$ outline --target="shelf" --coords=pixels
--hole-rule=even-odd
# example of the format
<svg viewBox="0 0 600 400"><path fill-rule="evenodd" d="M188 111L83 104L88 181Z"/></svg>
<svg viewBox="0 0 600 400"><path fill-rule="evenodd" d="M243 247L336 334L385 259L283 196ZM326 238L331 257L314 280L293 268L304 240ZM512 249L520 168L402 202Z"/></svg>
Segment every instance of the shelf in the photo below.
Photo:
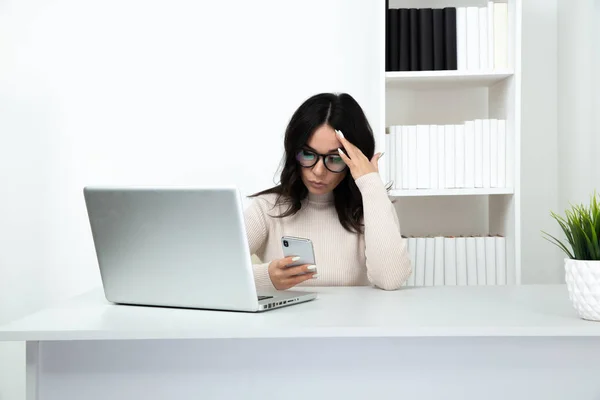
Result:
<svg viewBox="0 0 600 400"><path fill-rule="evenodd" d="M394 197L417 197L440 196L472 196L495 195L500 195L513 194L514 192L513 188L477 188L473 189L469 188L458 188L454 189L428 189L402 190L394 189L389 191L389 196Z"/></svg>
<svg viewBox="0 0 600 400"><path fill-rule="evenodd" d="M397 71L385 73L386 85L390 87L427 89L429 88L474 87L489 87L513 75L513 70L481 71L452 71L446 70L444 71Z"/></svg>
<svg viewBox="0 0 600 400"><path fill-rule="evenodd" d="M505 238L505 256L507 279L517 284L521 283L521 257L523 245L521 205L519 199L522 164L521 143L521 114L527 111L522 106L522 0L499 0L495 3L462 0L440 4L433 0L395 0L389 2L388 9L457 7L456 61L461 70L433 70L428 62L428 70L396 71L381 69L377 79L378 102L383 105L378 115L377 145L387 155L381 166L385 168L384 183L390 186L388 197L394 204L404 234L420 237L441 236L468 236L490 232L501 233ZM391 126L423 126L415 136L413 127L408 138L389 135ZM380 60L393 61L385 44L385 36L380 34ZM390 32L388 14L379 13L380 32ZM426 126L444 126L444 138L431 130ZM473 130L473 121L496 120L496 126L476 123ZM485 19L487 32L483 32L477 22ZM503 175L494 180L491 175L494 168ZM496 24L502 31L502 36L494 35ZM455 179L443 179L446 173L453 174ZM425 180L413 177L416 170ZM482 174L488 174L484 189ZM454 130L446 130L447 125L454 125ZM406 179L413 182L407 190ZM396 25L400 22L400 12L396 17ZM497 129L501 119L503 130ZM460 131L456 129L460 124L465 128ZM471 174L478 172L477 181ZM463 249L459 248L456 253L461 255ZM418 47L416 55L421 59ZM437 189L415 189L433 187ZM458 273L452 269L449 274Z"/></svg>

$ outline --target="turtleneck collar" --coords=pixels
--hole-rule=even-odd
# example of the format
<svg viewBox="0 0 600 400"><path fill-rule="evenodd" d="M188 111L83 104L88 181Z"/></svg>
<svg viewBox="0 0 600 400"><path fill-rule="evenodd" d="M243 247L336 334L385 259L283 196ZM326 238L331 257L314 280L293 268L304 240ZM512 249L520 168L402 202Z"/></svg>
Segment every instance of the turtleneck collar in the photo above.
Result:
<svg viewBox="0 0 600 400"><path fill-rule="evenodd" d="M334 195L333 191L332 191L325 194L318 194L320 195L314 194L309 192L307 198L309 202L316 203L326 204L327 203L332 203L334 199Z"/></svg>

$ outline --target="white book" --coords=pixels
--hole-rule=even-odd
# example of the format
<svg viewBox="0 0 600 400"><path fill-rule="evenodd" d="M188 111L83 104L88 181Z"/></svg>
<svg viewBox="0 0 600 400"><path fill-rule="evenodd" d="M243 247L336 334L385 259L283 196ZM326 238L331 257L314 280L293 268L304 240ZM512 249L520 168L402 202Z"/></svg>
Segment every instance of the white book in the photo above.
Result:
<svg viewBox="0 0 600 400"><path fill-rule="evenodd" d="M434 239L434 286L442 286L445 284L444 273L444 264L445 260L444 249L444 237L440 236L436 236Z"/></svg>
<svg viewBox="0 0 600 400"><path fill-rule="evenodd" d="M425 259L424 286L434 286L435 252L435 241L433 237L425 237Z"/></svg>
<svg viewBox="0 0 600 400"><path fill-rule="evenodd" d="M409 189L409 126L402 126L401 134L402 138L402 153L401 157L402 159L401 163L402 173L402 189Z"/></svg>
<svg viewBox="0 0 600 400"><path fill-rule="evenodd" d="M475 237L476 251L476 259L477 271L478 285L485 286L487 281L486 278L487 273L486 266L485 240L486 237L480 236Z"/></svg>
<svg viewBox="0 0 600 400"><path fill-rule="evenodd" d="M408 249L408 240L407 236L403 235L401 235L403 241L405 241L405 245L406 245L407 252L409 252ZM411 271L414 267L414 265L412 263L412 259L411 261L410 256L409 254L409 258L411 266ZM408 286L408 280L407 280L401 285L404 286Z"/></svg>
<svg viewBox="0 0 600 400"><path fill-rule="evenodd" d="M494 58L495 68L498 69L508 68L508 3L498 3L494 2L494 45Z"/></svg>
<svg viewBox="0 0 600 400"><path fill-rule="evenodd" d="M496 271L496 275L497 285L507 285L506 256L506 242L504 236L497 235L495 238Z"/></svg>
<svg viewBox="0 0 600 400"><path fill-rule="evenodd" d="M438 149L438 132L437 125L429 125L429 142L430 152L429 156L430 166L430 172L429 187L432 189L439 189L439 182Z"/></svg>
<svg viewBox="0 0 600 400"><path fill-rule="evenodd" d="M402 126L393 126L393 138L395 149L395 162L393 168L393 173L395 177L395 187L398 189L402 189L402 134Z"/></svg>
<svg viewBox="0 0 600 400"><path fill-rule="evenodd" d="M430 154L429 125L418 125L417 128L417 189L430 189Z"/></svg>
<svg viewBox="0 0 600 400"><path fill-rule="evenodd" d="M491 188L491 173L490 171L491 165L490 142L491 144L490 135L490 120L484 119L486 120L482 120L482 178L483 188Z"/></svg>
<svg viewBox="0 0 600 400"><path fill-rule="evenodd" d="M480 59L479 66L481 70L486 70L490 68L488 62L489 58L488 53L488 14L487 7L479 7L479 49Z"/></svg>
<svg viewBox="0 0 600 400"><path fill-rule="evenodd" d="M410 236L409 236L407 240L408 242L408 248L409 256L411 260L412 270L412 272L407 281L407 286L415 286L415 275L417 267L416 266L416 237Z"/></svg>
<svg viewBox="0 0 600 400"><path fill-rule="evenodd" d="M496 285L496 264L495 237L491 236L485 236L485 243L486 265L486 285L491 286Z"/></svg>
<svg viewBox="0 0 600 400"><path fill-rule="evenodd" d="M474 236L466 237L466 253L467 275L467 284L470 286L474 286L478 285L478 273L477 269L476 248L476 241Z"/></svg>
<svg viewBox="0 0 600 400"><path fill-rule="evenodd" d="M408 171L409 174L408 179L408 189L417 189L417 130L417 126L413 125L408 127L408 162L409 160Z"/></svg>
<svg viewBox="0 0 600 400"><path fill-rule="evenodd" d="M487 16L488 40L488 65L490 69L495 69L494 58L495 49L494 40L494 5L493 1L488 1L487 6L488 18Z"/></svg>
<svg viewBox="0 0 600 400"><path fill-rule="evenodd" d="M386 144L389 154L389 165L388 169L389 173L389 178L393 183L393 188L398 188L397 181L396 182L397 177L395 172L398 159L398 155L397 153L395 140L396 134L395 126L392 125L388 127L389 131L388 138L389 146L387 142Z"/></svg>
<svg viewBox="0 0 600 400"><path fill-rule="evenodd" d="M446 153L445 144L445 125L437 125L438 139L438 153L437 151L438 159L438 188L442 189L446 188L446 170L445 151Z"/></svg>
<svg viewBox="0 0 600 400"><path fill-rule="evenodd" d="M474 188L483 188L483 124L483 120L477 118L474 122L475 152L475 166L474 164L475 171Z"/></svg>
<svg viewBox="0 0 600 400"><path fill-rule="evenodd" d="M498 124L497 132L498 138L498 162L497 181L498 187L502 188L506 187L506 139L507 135L506 130L506 120L500 119L497 124Z"/></svg>
<svg viewBox="0 0 600 400"><path fill-rule="evenodd" d="M494 188L498 187L498 119L491 119L490 122L490 187Z"/></svg>
<svg viewBox="0 0 600 400"><path fill-rule="evenodd" d="M455 179L455 160L456 156L455 145L455 125L447 125L444 127L445 135L445 150L444 154L445 160L445 188L456 188Z"/></svg>
<svg viewBox="0 0 600 400"><path fill-rule="evenodd" d="M505 242L501 245L503 246L504 262L506 273L506 281L507 285L514 285L517 283L515 267L514 264L510 263L508 260L506 251L507 241L505 237L503 237Z"/></svg>
<svg viewBox="0 0 600 400"><path fill-rule="evenodd" d="M474 121L466 121L464 124L465 155L465 164L464 187L469 188L475 188L475 126Z"/></svg>
<svg viewBox="0 0 600 400"><path fill-rule="evenodd" d="M466 244L466 238L462 236L455 238L456 263L457 275L457 285L461 286L465 286L468 284L467 269Z"/></svg>
<svg viewBox="0 0 600 400"><path fill-rule="evenodd" d="M479 7L473 6L469 6L466 10L466 19L467 25L466 29L467 41L467 70L480 70L479 39Z"/></svg>
<svg viewBox="0 0 600 400"><path fill-rule="evenodd" d="M426 238L424 237L416 237L416 261L415 282L415 286L421 287L425 286L425 276L426 254L425 250Z"/></svg>
<svg viewBox="0 0 600 400"><path fill-rule="evenodd" d="M456 256L455 237L444 237L444 264L445 286L457 286L457 275Z"/></svg>
<svg viewBox="0 0 600 400"><path fill-rule="evenodd" d="M466 7L456 7L456 23L457 31L456 35L457 45L457 68L459 71L467 69L467 22Z"/></svg>
<svg viewBox="0 0 600 400"><path fill-rule="evenodd" d="M465 124L460 124L455 126L455 166L454 170L455 176L455 188L465 188Z"/></svg>
<svg viewBox="0 0 600 400"><path fill-rule="evenodd" d="M386 152L388 156L387 160L385 160L386 165L385 170L386 178L385 176L386 181L390 182L390 181L394 182L395 179L392 173L396 160L395 150L395 146L392 146L393 140L393 135L391 131L391 127L388 127L385 136L385 144ZM394 189L397 187L395 183L393 185Z"/></svg>

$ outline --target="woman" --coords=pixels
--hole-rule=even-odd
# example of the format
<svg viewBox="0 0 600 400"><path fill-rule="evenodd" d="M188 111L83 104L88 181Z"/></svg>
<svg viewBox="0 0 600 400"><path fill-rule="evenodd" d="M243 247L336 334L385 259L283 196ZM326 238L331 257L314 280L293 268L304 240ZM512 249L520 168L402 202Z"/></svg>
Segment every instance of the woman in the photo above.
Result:
<svg viewBox="0 0 600 400"><path fill-rule="evenodd" d="M309 98L296 111L289 122L284 139L285 163L281 173L279 185L251 196L255 198L245 212L245 220L251 253L256 255L266 263L253 266L257 288L283 290L299 285L314 286L361 286L372 285L385 290L399 289L411 273L411 265L405 240L401 236L397 214L378 173L378 161L382 154L374 155L375 142L371 128L362 109L350 95L323 93ZM281 237L285 235L308 238L313 242L317 266L286 267L293 262L291 257L282 258Z"/></svg>

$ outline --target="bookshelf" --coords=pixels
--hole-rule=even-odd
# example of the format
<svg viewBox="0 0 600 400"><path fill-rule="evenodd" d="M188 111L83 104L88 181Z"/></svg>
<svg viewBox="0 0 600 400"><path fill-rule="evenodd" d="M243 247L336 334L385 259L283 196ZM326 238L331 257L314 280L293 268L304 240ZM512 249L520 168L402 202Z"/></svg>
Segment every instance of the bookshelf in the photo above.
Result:
<svg viewBox="0 0 600 400"><path fill-rule="evenodd" d="M490 87L514 75L513 70L503 70L499 71L406 71L394 71L386 72L385 76L386 84L391 87L396 86L404 88L420 89L437 88L459 88L474 87Z"/></svg>
<svg viewBox="0 0 600 400"><path fill-rule="evenodd" d="M395 189L390 191L389 195L393 197L417 197L440 196L478 196L487 195L513 194L513 188L475 188L471 189L463 188L450 188L446 189L418 189L412 190L408 189L402 190Z"/></svg>
<svg viewBox="0 0 600 400"><path fill-rule="evenodd" d="M479 0L390 0L385 2L380 17L381 56L385 67L379 78L381 102L384 106L379 117L386 129L377 133L378 147L387 154L381 159L380 168L385 181L393 184L389 194L395 205L400 219L402 234L408 239L415 272L408 286L463 285L513 285L521 283L520 191L521 29L521 0L504 0L491 2ZM456 69L446 69L452 63L447 59L444 68L411 69L405 59L403 71L391 67L389 61L389 9L442 9L447 7L456 9ZM429 178L410 176L411 183L407 185L407 170L418 176L428 156ZM429 18L428 14L408 16L412 11L401 11L407 13L396 21L412 21ZM456 172L440 167L440 163L466 167L459 180ZM425 36L414 39L398 39L399 43L420 45L431 38ZM477 149L484 148L490 143L496 143L486 155L477 155ZM447 130L453 131L452 141L439 145L440 137L449 138ZM431 130L415 129L410 138L409 127L424 126ZM442 157L452 150L455 159L449 161ZM503 131L488 127L501 121ZM430 140L423 141L418 134L428 132ZM466 36L478 31L478 42ZM473 25L473 16L486 21ZM505 49L505 53L496 54L496 48ZM413 152L415 157L408 163L403 158L410 158ZM444 179L447 174L454 174L453 179ZM496 178L482 182L490 174ZM503 178L499 181L499 171L503 171ZM472 53L476 43L479 52ZM399 138L390 140L393 132ZM409 151L401 149L410 143ZM404 57L412 53L404 50ZM498 38L490 39L499 31ZM490 129L495 131L490 140ZM441 18L438 10L437 21Z"/></svg>

